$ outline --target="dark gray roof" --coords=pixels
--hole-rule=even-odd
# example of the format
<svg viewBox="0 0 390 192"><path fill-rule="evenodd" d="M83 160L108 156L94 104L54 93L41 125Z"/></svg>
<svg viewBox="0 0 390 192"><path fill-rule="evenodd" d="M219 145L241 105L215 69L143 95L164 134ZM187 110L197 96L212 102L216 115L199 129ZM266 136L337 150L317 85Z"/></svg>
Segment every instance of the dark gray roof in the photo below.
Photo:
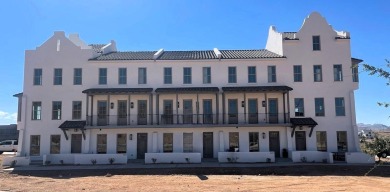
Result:
<svg viewBox="0 0 390 192"><path fill-rule="evenodd" d="M287 40L298 40L300 39L296 38L296 33L298 32L283 32L284 39Z"/></svg>
<svg viewBox="0 0 390 192"><path fill-rule="evenodd" d="M352 56L351 61L354 63L358 63L356 64L363 62L363 60L362 59L354 58Z"/></svg>
<svg viewBox="0 0 390 192"><path fill-rule="evenodd" d="M310 117L308 118L290 118L290 120L291 124L295 127L296 126L313 126L313 127L319 124L311 118Z"/></svg>
<svg viewBox="0 0 390 192"><path fill-rule="evenodd" d="M217 87L181 87L179 88L158 88L154 91L157 93L187 93L210 92L219 92L219 88Z"/></svg>
<svg viewBox="0 0 390 192"><path fill-rule="evenodd" d="M23 92L13 95L15 97L19 97L23 96Z"/></svg>
<svg viewBox="0 0 390 192"><path fill-rule="evenodd" d="M159 60L193 60L212 59L217 59L216 55L215 55L214 51L210 50L203 50L199 51L164 51L162 54L158 59Z"/></svg>
<svg viewBox="0 0 390 192"><path fill-rule="evenodd" d="M274 91L278 92L282 91L282 92L294 90L290 87L286 86L244 86L242 87L222 87L222 90L225 92L270 92Z"/></svg>
<svg viewBox="0 0 390 192"><path fill-rule="evenodd" d="M220 50L220 51L222 55L222 59L250 59L269 58L283 58L285 57L272 52L265 49L261 49L259 50Z"/></svg>
<svg viewBox="0 0 390 192"><path fill-rule="evenodd" d="M157 52L155 51L135 51L133 52L113 52L101 55L95 58L89 59L92 60L98 60L96 61L103 60L153 60L153 55Z"/></svg>
<svg viewBox="0 0 390 192"><path fill-rule="evenodd" d="M101 48L105 46L105 44L92 44L88 45L91 46L93 50L94 51L99 53L100 51L101 53Z"/></svg>
<svg viewBox="0 0 390 192"><path fill-rule="evenodd" d="M86 123L86 121L66 121L62 123L59 127L59 128L64 129L73 128L71 129L77 128L81 128L81 129L85 127Z"/></svg>
<svg viewBox="0 0 390 192"><path fill-rule="evenodd" d="M153 89L151 88L91 88L93 89L89 89L82 91L82 93L91 94L105 94L109 93L114 94L133 93L149 93L153 91Z"/></svg>

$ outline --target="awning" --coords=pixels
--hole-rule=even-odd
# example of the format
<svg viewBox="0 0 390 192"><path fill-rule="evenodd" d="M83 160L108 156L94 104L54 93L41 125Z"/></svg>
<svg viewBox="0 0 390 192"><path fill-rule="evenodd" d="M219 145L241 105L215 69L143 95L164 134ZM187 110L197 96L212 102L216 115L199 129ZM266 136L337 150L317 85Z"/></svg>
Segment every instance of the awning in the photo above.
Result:
<svg viewBox="0 0 390 192"><path fill-rule="evenodd" d="M71 129L80 129L82 133L84 139L85 141L85 128L84 128L86 125L86 121L66 121L62 123L59 127L64 133L66 140L68 140L68 136L67 135L66 130Z"/></svg>
<svg viewBox="0 0 390 192"><path fill-rule="evenodd" d="M158 88L154 91L157 93L217 93L219 92L219 88L217 87L182 87L178 88Z"/></svg>
<svg viewBox="0 0 390 192"><path fill-rule="evenodd" d="M93 88L91 89L87 89L83 91L82 92L82 93L91 94L127 94L131 93L135 94L146 93L151 93L153 90L153 88Z"/></svg>
<svg viewBox="0 0 390 192"><path fill-rule="evenodd" d="M239 87L233 86L235 87L222 87L222 90L225 92L286 92L294 90L290 87L286 86L243 86Z"/></svg>
<svg viewBox="0 0 390 192"><path fill-rule="evenodd" d="M301 127L306 126L310 128L311 128L309 135L309 137L311 137L313 130L316 125L318 125L318 123L313 119L309 117L310 118L290 118L290 122L292 125L293 130L291 134L291 137L293 137L295 132L296 127Z"/></svg>

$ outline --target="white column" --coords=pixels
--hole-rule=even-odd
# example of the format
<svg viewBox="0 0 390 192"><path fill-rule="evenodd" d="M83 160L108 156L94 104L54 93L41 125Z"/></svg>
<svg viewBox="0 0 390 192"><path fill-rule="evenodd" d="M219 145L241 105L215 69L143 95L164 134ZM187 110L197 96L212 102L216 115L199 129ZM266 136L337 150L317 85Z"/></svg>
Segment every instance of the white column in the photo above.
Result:
<svg viewBox="0 0 390 192"><path fill-rule="evenodd" d="M289 158L291 158L291 152L294 151L293 140L293 138L291 136L292 128L290 127L286 127L286 131L287 143L287 149L289 154Z"/></svg>
<svg viewBox="0 0 390 192"><path fill-rule="evenodd" d="M153 132L152 137L152 152L155 153L159 150L156 149L158 149L157 140L157 132Z"/></svg>
<svg viewBox="0 0 390 192"><path fill-rule="evenodd" d="M219 152L224 152L225 151L224 148L224 138L223 131L220 131L219 134Z"/></svg>

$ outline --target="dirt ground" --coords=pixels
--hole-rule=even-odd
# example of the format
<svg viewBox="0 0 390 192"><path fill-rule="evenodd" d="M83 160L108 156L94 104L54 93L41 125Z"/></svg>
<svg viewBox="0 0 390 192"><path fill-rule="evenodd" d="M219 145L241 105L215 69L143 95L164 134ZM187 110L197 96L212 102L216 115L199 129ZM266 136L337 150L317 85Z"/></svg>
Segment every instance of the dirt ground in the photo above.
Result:
<svg viewBox="0 0 390 192"><path fill-rule="evenodd" d="M373 166L328 165L330 164L300 165L271 167L247 168L209 168L205 169L193 168L171 169L152 169L96 170L54 171L6 172L0 169L0 191L118 191L272 191L374 191L385 191L389 190L390 184L390 164L386 163L373 169ZM364 176L367 172L369 176Z"/></svg>

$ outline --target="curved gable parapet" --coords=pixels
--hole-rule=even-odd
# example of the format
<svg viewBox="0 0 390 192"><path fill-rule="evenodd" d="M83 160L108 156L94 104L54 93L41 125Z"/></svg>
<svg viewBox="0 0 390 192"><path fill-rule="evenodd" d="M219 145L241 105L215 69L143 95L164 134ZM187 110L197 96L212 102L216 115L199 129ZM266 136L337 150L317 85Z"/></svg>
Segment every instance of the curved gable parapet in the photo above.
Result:
<svg viewBox="0 0 390 192"><path fill-rule="evenodd" d="M296 36L300 39L303 37L311 36L312 35L316 35L327 36L335 38L339 35L338 34L333 28L326 20L325 18L321 16L318 12L312 12L304 21L301 27L297 33ZM346 35L346 34L347 33L343 34Z"/></svg>

